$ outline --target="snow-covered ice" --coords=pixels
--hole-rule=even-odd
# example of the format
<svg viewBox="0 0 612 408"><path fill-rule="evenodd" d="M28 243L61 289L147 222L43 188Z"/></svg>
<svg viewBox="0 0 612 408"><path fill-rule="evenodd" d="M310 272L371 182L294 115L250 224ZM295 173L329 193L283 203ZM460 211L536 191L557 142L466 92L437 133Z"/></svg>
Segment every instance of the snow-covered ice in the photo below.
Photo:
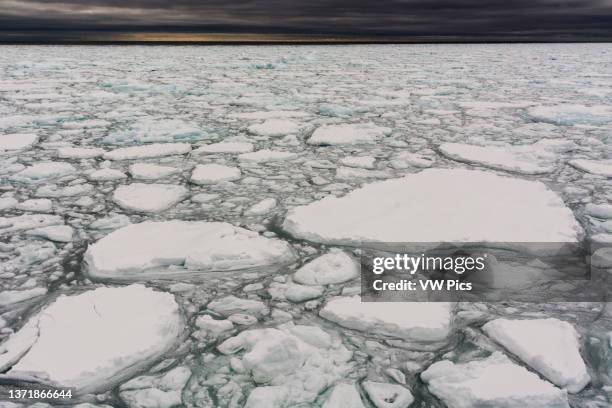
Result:
<svg viewBox="0 0 612 408"><path fill-rule="evenodd" d="M571 324L557 319L549 318L547 319L496 319L482 326L485 333L559 387L567 389L569 392L576 393L583 389L591 380L580 352L579 335Z"/></svg>
<svg viewBox="0 0 612 408"><path fill-rule="evenodd" d="M140 284L121 288L99 288L76 295L62 296L30 318L26 324L3 344L4 348L14 351L0 356L0 366L7 370L6 377L17 378L24 375L30 375L44 383L50 381L64 387L74 387L80 393L103 391L143 368L175 346L181 334L183 324L177 304L172 295L155 291Z"/></svg>
<svg viewBox="0 0 612 408"><path fill-rule="evenodd" d="M296 133L300 128L299 124L291 120L285 119L268 119L263 122L258 124L254 124L248 127L249 132L259 135L264 136L283 136L289 134Z"/></svg>
<svg viewBox="0 0 612 408"><path fill-rule="evenodd" d="M55 178L59 178L64 176L73 174L76 172L76 168L70 164L65 162L40 162L26 168L11 176L14 181L22 181L29 182L42 181Z"/></svg>
<svg viewBox="0 0 612 408"><path fill-rule="evenodd" d="M155 213L166 210L186 198L188 191L185 187L179 185L165 184L155 184L133 183L126 185L122 185L116 188L113 194L113 201L126 210L140 212Z"/></svg>
<svg viewBox="0 0 612 408"><path fill-rule="evenodd" d="M215 164L202 164L195 167L191 175L190 182L200 185L212 184L227 181L233 181L239 179L241 176L241 172L239 168Z"/></svg>
<svg viewBox="0 0 612 408"><path fill-rule="evenodd" d="M202 146L193 151L194 154L210 154L233 153L246 153L254 151L254 144L247 142L220 142Z"/></svg>
<svg viewBox="0 0 612 408"><path fill-rule="evenodd" d="M145 222L124 227L111 233L89 247L85 255L88 273L94 278L111 278L141 280L152 278L171 278L204 272L221 271L230 271L254 268L271 267L291 262L294 258L293 250L283 241L263 237L254 232L225 223L209 222L165 221L167 222Z"/></svg>
<svg viewBox="0 0 612 408"><path fill-rule="evenodd" d="M5 151L20 150L29 148L36 144L39 138L37 134L30 133L22 134L17 133L15 134L4 134L0 135L0 152Z"/></svg>
<svg viewBox="0 0 612 408"><path fill-rule="evenodd" d="M296 271L293 278L296 282L307 285L326 285L346 282L354 279L359 276L360 268L356 260L342 251L331 251L331 252L320 256L306 264Z"/></svg>
<svg viewBox="0 0 612 408"><path fill-rule="evenodd" d="M612 160L596 160L577 159L569 161L569 164L574 167L585 172L594 174L599 175L610 178L612 177Z"/></svg>
<svg viewBox="0 0 612 408"><path fill-rule="evenodd" d="M310 137L307 142L312 145L338 145L370 143L374 143L380 138L391 133L391 129L387 127L378 126L372 123L359 123L357 124L327 125L317 128Z"/></svg>
<svg viewBox="0 0 612 408"><path fill-rule="evenodd" d="M191 151L191 145L184 143L160 143L158 144L152 144L120 148L106 152L103 156L105 159L112 160L135 160L140 159L160 157L174 155L181 155Z"/></svg>
<svg viewBox="0 0 612 408"><path fill-rule="evenodd" d="M137 163L130 165L129 172L133 178L137 179L150 180L156 180L162 178L164 178L177 173L179 171L177 168L169 166L162 166L154 164L146 163Z"/></svg>

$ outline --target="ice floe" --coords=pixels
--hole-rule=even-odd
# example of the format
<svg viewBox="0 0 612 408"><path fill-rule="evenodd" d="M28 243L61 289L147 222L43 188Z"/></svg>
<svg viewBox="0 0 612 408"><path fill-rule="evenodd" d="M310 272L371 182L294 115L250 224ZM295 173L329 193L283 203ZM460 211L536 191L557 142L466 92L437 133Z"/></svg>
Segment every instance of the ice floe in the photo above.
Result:
<svg viewBox="0 0 612 408"><path fill-rule="evenodd" d="M138 121L126 129L118 129L112 132L102 140L104 143L113 144L123 144L140 143L163 142L185 141L201 139L204 135L203 131L199 127L181 120L176 119L156 120L147 118Z"/></svg>
<svg viewBox="0 0 612 408"><path fill-rule="evenodd" d="M178 173L179 170L177 168L168 166L164 166L148 163L137 163L130 165L129 170L132 177L136 179L149 180L155 180L167 177L174 174Z"/></svg>
<svg viewBox="0 0 612 408"><path fill-rule="evenodd" d="M361 245L370 242L387 243L400 242L480 241L503 242L576 242L581 235L581 228L569 208L565 206L561 198L540 182L500 176L490 173L471 170L428 169L405 177L371 184L351 192L342 198L328 197L310 204L290 209L282 225L283 229L295 237L328 244Z"/></svg>
<svg viewBox="0 0 612 408"><path fill-rule="evenodd" d="M0 152L4 151L21 150L26 149L31 147L37 143L39 138L37 134L29 133L17 133L15 134L0 134Z"/></svg>
<svg viewBox="0 0 612 408"><path fill-rule="evenodd" d="M134 183L127 185L122 185L116 188L113 194L113 201L124 209L132 211L141 212L154 213L166 210L186 198L188 191L185 187L179 185Z"/></svg>
<svg viewBox="0 0 612 408"><path fill-rule="evenodd" d="M559 387L567 389L569 392L576 393L583 389L591 380L580 352L579 335L571 324L554 318L547 319L497 319L487 323L483 327L484 332L489 336Z"/></svg>
<svg viewBox="0 0 612 408"><path fill-rule="evenodd" d="M535 374L520 366L513 363L502 353L496 352L487 358L459 364L446 360L436 362L421 374L421 379L427 384L428 390L441 400L450 408L465 408L479 406L487 406L499 408L513 408L517 407L530 408L569 408L566 392L541 379Z"/></svg>
<svg viewBox="0 0 612 408"><path fill-rule="evenodd" d="M596 160L578 159L568 161L570 165L578 169L588 173L599 175L610 178L612 177L612 160Z"/></svg>
<svg viewBox="0 0 612 408"><path fill-rule="evenodd" d="M590 106L575 104L560 104L562 105L542 106L531 107L527 111L528 115L535 120L561 125L589 124L596 125L612 122L612 108L607 105L594 105Z"/></svg>
<svg viewBox="0 0 612 408"><path fill-rule="evenodd" d="M115 169L107 168L96 170L88 174L88 178L93 181L109 181L122 180L127 178L126 174L119 170Z"/></svg>
<svg viewBox="0 0 612 408"><path fill-rule="evenodd" d="M243 270L253 268L268 268L294 261L294 253L288 244L276 239L265 238L254 232L225 223L213 222L166 221L168 222L145 222L124 227L111 233L89 247L85 255L88 274L95 278L140 279L185 277L204 272Z"/></svg>
<svg viewBox="0 0 612 408"><path fill-rule="evenodd" d="M358 124L325 125L316 129L307 141L308 144L315 145L341 145L350 144L373 143L379 138L391 133L391 129L387 127L378 126L372 123L361 123Z"/></svg>
<svg viewBox="0 0 612 408"><path fill-rule="evenodd" d="M249 132L259 135L264 136L282 136L298 132L300 128L299 124L291 120L285 119L266 119L263 123L257 124L252 125L248 127Z"/></svg>
<svg viewBox="0 0 612 408"><path fill-rule="evenodd" d="M67 159L89 159L99 157L103 155L105 150L101 148L91 147L63 147L57 149L57 157Z"/></svg>
<svg viewBox="0 0 612 408"><path fill-rule="evenodd" d="M110 160L132 160L185 154L191 151L191 145L184 143L159 143L157 144L152 144L120 148L104 153L103 158Z"/></svg>
<svg viewBox="0 0 612 408"><path fill-rule="evenodd" d="M354 279L359 276L360 268L357 262L351 257L342 251L332 250L331 252L320 256L301 267L293 276L293 280L299 283L307 285L326 285L346 282Z"/></svg>
<svg viewBox="0 0 612 408"><path fill-rule="evenodd" d="M252 143L244 142L220 142L202 146L193 151L194 154L210 154L233 153L246 153L254 151L254 146Z"/></svg>
<svg viewBox="0 0 612 408"><path fill-rule="evenodd" d="M414 402L414 398L409 389L400 385L370 381L364 381L362 385L369 398L377 408L407 408Z"/></svg>
<svg viewBox="0 0 612 408"><path fill-rule="evenodd" d="M278 161L292 159L298 156L294 153L283 151L275 151L266 149L262 149L254 152L241 154L238 156L239 160L247 161L252 162L257 162Z"/></svg>
<svg viewBox="0 0 612 408"><path fill-rule="evenodd" d="M106 390L145 367L175 346L183 329L183 325L178 306L172 295L155 291L140 284L119 288L100 288L75 295L62 295L28 320L26 324L3 344L4 349L11 351L0 356L0 367L7 371L5 376L9 378L32 377L43 383L51 382L61 387L74 387L79 394Z"/></svg>
<svg viewBox="0 0 612 408"><path fill-rule="evenodd" d="M216 164L202 164L195 167L191 175L190 180L192 183L200 185L213 184L226 181L233 181L239 179L241 176L241 172L239 168Z"/></svg>
<svg viewBox="0 0 612 408"><path fill-rule="evenodd" d="M62 177L68 175L74 174L76 172L76 168L69 163L61 162L41 162L32 165L12 175L11 180L29 182L39 181Z"/></svg>
<svg viewBox="0 0 612 408"><path fill-rule="evenodd" d="M452 305L444 302L410 302L402 303L399 309L396 302L362 302L360 296L332 298L319 313L321 317L348 328L369 333L400 338L407 341L426 342L440 342L447 339L452 329Z"/></svg>

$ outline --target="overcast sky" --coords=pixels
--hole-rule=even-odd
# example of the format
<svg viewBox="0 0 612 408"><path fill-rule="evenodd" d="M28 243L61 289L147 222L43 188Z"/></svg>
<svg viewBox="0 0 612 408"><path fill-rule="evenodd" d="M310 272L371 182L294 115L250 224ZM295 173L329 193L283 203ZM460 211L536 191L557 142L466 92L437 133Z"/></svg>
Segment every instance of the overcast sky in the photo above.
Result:
<svg viewBox="0 0 612 408"><path fill-rule="evenodd" d="M573 40L612 40L612 0L209 0L0 0L0 40L15 39L49 39L75 38L108 40L121 39L174 38L197 38L198 34L215 34L235 38L294 38L305 36L315 38L394 38L404 40L535 40L550 41ZM173 33L192 33L173 37Z"/></svg>

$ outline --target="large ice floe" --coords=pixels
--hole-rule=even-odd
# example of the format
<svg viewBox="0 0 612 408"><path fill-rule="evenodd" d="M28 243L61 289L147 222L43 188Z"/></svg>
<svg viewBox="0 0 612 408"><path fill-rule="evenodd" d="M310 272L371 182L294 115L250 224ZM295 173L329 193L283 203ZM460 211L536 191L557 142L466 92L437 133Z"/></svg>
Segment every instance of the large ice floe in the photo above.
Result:
<svg viewBox="0 0 612 408"><path fill-rule="evenodd" d="M588 384L590 377L580 353L579 337L574 327L570 324L557 319L549 318L547 319L530 319L520 320L498 319L491 321L483 326L484 332L555 384L573 393L578 392Z"/></svg>
<svg viewBox="0 0 612 408"><path fill-rule="evenodd" d="M459 364L446 360L436 362L421 374L421 379L427 384L428 390L441 400L450 408L492 407L499 408L570 408L566 392L541 379L535 374L520 366L513 363L502 353L496 352L487 358Z"/></svg>
<svg viewBox="0 0 612 408"><path fill-rule="evenodd" d="M23 327L9 337L2 345L4 352L0 357L0 367L5 373L3 377L13 379L32 379L39 382L64 387L74 387L78 393L100 392L108 389L144 368L175 346L183 331L183 323L177 303L172 295L155 291L140 284L119 288L100 288L75 295L62 295L39 312L30 317Z"/></svg>
<svg viewBox="0 0 612 408"><path fill-rule="evenodd" d="M154 213L166 210L184 199L188 195L188 190L184 187L179 185L134 183L132 184L119 186L113 193L113 201L123 208L127 210L139 212Z"/></svg>
<svg viewBox="0 0 612 408"><path fill-rule="evenodd" d="M342 197L327 197L319 201L290 209L281 227L294 237L327 244L359 245L371 243L464 241L519 242L576 242L581 235L581 227L560 197L540 182L507 177L481 171L452 169L428 169L402 178L369 184Z"/></svg>
<svg viewBox="0 0 612 408"><path fill-rule="evenodd" d="M362 123L358 124L325 125L316 129L306 143L314 145L339 145L350 144L373 143L380 138L391 133L391 129L387 127L378 126L372 123Z"/></svg>
<svg viewBox="0 0 612 408"><path fill-rule="evenodd" d="M392 302L362 302L360 296L334 297L320 310L320 316L344 327L368 333L394 337L408 341L433 343L445 341L451 333L452 325L452 304L444 302L407 302L399 304Z"/></svg>
<svg viewBox="0 0 612 408"><path fill-rule="evenodd" d="M84 255L88 274L94 278L107 278L133 280L158 279L170 279L197 275L201 273L236 271L261 268L271 268L294 261L294 254L289 245L282 241L261 236L255 232L220 222L165 221L167 222L145 222L124 227L114 231L89 247Z"/></svg>

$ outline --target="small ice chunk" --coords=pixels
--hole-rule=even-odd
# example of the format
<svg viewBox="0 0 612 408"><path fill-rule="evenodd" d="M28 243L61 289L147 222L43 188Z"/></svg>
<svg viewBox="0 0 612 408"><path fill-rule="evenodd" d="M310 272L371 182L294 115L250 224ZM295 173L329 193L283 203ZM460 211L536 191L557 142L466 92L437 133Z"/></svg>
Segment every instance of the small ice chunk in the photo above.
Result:
<svg viewBox="0 0 612 408"><path fill-rule="evenodd" d="M554 318L521 320L515 320L500 318L489 322L483 326L484 332L489 336L559 387L567 389L571 393L579 392L591 381L580 352L579 335L571 324Z"/></svg>
<svg viewBox="0 0 612 408"><path fill-rule="evenodd" d="M275 198L266 198L255 204L245 211L245 215L263 215L268 213L274 209L277 205L277 202Z"/></svg>
<svg viewBox="0 0 612 408"><path fill-rule="evenodd" d="M258 162L277 161L286 160L294 158L298 156L294 153L283 151L275 151L266 149L262 149L255 152L239 154L238 159L240 160L254 162Z"/></svg>
<svg viewBox="0 0 612 408"><path fill-rule="evenodd" d="M579 170L589 173L603 176L608 178L612 178L612 160L596 160L576 159L571 161L570 159L569 164Z"/></svg>
<svg viewBox="0 0 612 408"><path fill-rule="evenodd" d="M64 223L63 218L57 215L39 214L29 214L13 217L0 217L0 235L9 234L20 231L43 227L51 225L59 225Z"/></svg>
<svg viewBox="0 0 612 408"><path fill-rule="evenodd" d="M163 184L150 184L134 183L132 184L119 186L113 193L113 201L123 208L132 211L154 213L166 210L183 200L188 195L188 190L184 187L179 185Z"/></svg>
<svg viewBox="0 0 612 408"><path fill-rule="evenodd" d="M362 123L360 124L352 124L330 125L321 126L314 131L312 135L307 141L308 144L315 145L339 145L352 144L373 143L378 139L391 133L391 128L378 126L371 123Z"/></svg>
<svg viewBox="0 0 612 408"><path fill-rule="evenodd" d="M344 166L368 169L375 169L375 164L376 158L371 156L354 156L350 157L346 157L341 160L341 162Z"/></svg>
<svg viewBox="0 0 612 408"><path fill-rule="evenodd" d="M70 147L63 147L57 149L57 157L67 159L89 159L98 157L102 156L105 152L105 150L101 148Z"/></svg>
<svg viewBox="0 0 612 408"><path fill-rule="evenodd" d="M11 196L7 196L9 197L0 197L0 211L8 210L9 209L13 208L19 204L18 200Z"/></svg>
<svg viewBox="0 0 612 408"><path fill-rule="evenodd" d="M28 167L19 172L12 175L11 179L18 181L39 181L53 178L57 178L76 173L76 168L69 163L61 162L40 162Z"/></svg>
<svg viewBox="0 0 612 408"><path fill-rule="evenodd" d="M22 211L39 212L51 212L53 204L50 199L30 199L22 202L17 205L16 204L16 208Z"/></svg>
<svg viewBox="0 0 612 408"><path fill-rule="evenodd" d="M73 238L74 231L70 226L64 225L54 225L38 228L32 229L26 232L26 236L27 235L44 238L45 239L56 242L71 242Z"/></svg>
<svg viewBox="0 0 612 408"><path fill-rule="evenodd" d="M190 182L200 185L213 184L221 182L238 180L241 176L241 172L239 168L215 164L200 164L195 167L191 175Z"/></svg>
<svg viewBox="0 0 612 408"><path fill-rule="evenodd" d="M324 292L323 287L317 286L291 285L290 284L285 292L286 299L294 303L300 303L309 300L318 298L322 296Z"/></svg>
<svg viewBox="0 0 612 408"><path fill-rule="evenodd" d="M311 261L300 268L293 276L293 280L304 285L326 285L346 282L354 279L359 276L360 268L356 261L351 257L345 253L340 251L330 251L330 253L325 254Z"/></svg>
<svg viewBox="0 0 612 408"><path fill-rule="evenodd" d="M596 204L590 203L585 206L585 214L596 218L605 219L612 219L612 204Z"/></svg>
<svg viewBox="0 0 612 408"><path fill-rule="evenodd" d="M126 179L127 177L122 171L115 169L108 168L104 168L95 171L89 174L88 178L93 181L112 181Z"/></svg>
<svg viewBox="0 0 612 408"><path fill-rule="evenodd" d="M172 408L182 405L182 391L191 376L191 372L189 368L185 366L179 366L163 374L151 376L142 376L134 378L121 386L119 395L124 402L131 408Z"/></svg>
<svg viewBox="0 0 612 408"><path fill-rule="evenodd" d="M372 403L378 408L407 408L415 401L410 390L400 385L370 381L364 381L362 385Z"/></svg>
<svg viewBox="0 0 612 408"><path fill-rule="evenodd" d="M208 309L213 312L224 317L228 317L231 315L238 313L246 313L259 316L267 314L269 310L264 303L258 300L238 298L232 295L214 300L207 305Z"/></svg>
<svg viewBox="0 0 612 408"><path fill-rule="evenodd" d="M257 124L252 125L248 127L249 132L259 135L272 137L277 136L282 136L298 132L300 128L299 124L293 121L286 119L266 119L263 123Z"/></svg>
<svg viewBox="0 0 612 408"><path fill-rule="evenodd" d="M38 142L39 137L35 134L25 133L19 133L17 134L0 134L0 152L3 151L21 150L26 149L31 147Z"/></svg>
<svg viewBox="0 0 612 408"><path fill-rule="evenodd" d="M402 303L402 308L397 309L397 304L392 302L375 302L369 303L361 302L360 296L332 298L318 314L322 317L348 328L369 333L373 333L396 337L406 340L429 342L436 342L445 341L451 332L452 308L451 304L442 302L431 303L421 302L410 302Z"/></svg>
<svg viewBox="0 0 612 408"><path fill-rule="evenodd" d="M191 145L186 143L160 143L156 144L152 144L120 148L104 153L103 157L108 160L132 160L167 156L174 155L180 155L188 153L191 149Z"/></svg>
<svg viewBox="0 0 612 408"><path fill-rule="evenodd" d="M529 408L569 408L566 392L541 379L535 374L522 367L511 362L506 356L499 352L495 352L488 358L461 364L456 364L448 360L439 361L433 364L421 374L421 378L427 385L430 392L440 399L450 408L464 408L477 406L502 408L512 408L516 407Z"/></svg>
<svg viewBox="0 0 612 408"><path fill-rule="evenodd" d="M202 146L192 152L195 154L210 154L233 153L246 153L254 151L254 147L252 143L244 142L220 142Z"/></svg>
<svg viewBox="0 0 612 408"><path fill-rule="evenodd" d="M129 171L133 178L147 180L154 180L167 177L177 173L178 169L174 167L157 165L148 163L135 163L130 166Z"/></svg>
<svg viewBox="0 0 612 408"><path fill-rule="evenodd" d="M321 408L365 408L358 391L354 384L345 384L341 383L334 386L329 396Z"/></svg>
<svg viewBox="0 0 612 408"><path fill-rule="evenodd" d="M114 230L126 226L130 224L130 220L128 216L123 214L113 214L103 218L98 219L93 222L89 225L89 228L97 230L107 230L111 229Z"/></svg>

